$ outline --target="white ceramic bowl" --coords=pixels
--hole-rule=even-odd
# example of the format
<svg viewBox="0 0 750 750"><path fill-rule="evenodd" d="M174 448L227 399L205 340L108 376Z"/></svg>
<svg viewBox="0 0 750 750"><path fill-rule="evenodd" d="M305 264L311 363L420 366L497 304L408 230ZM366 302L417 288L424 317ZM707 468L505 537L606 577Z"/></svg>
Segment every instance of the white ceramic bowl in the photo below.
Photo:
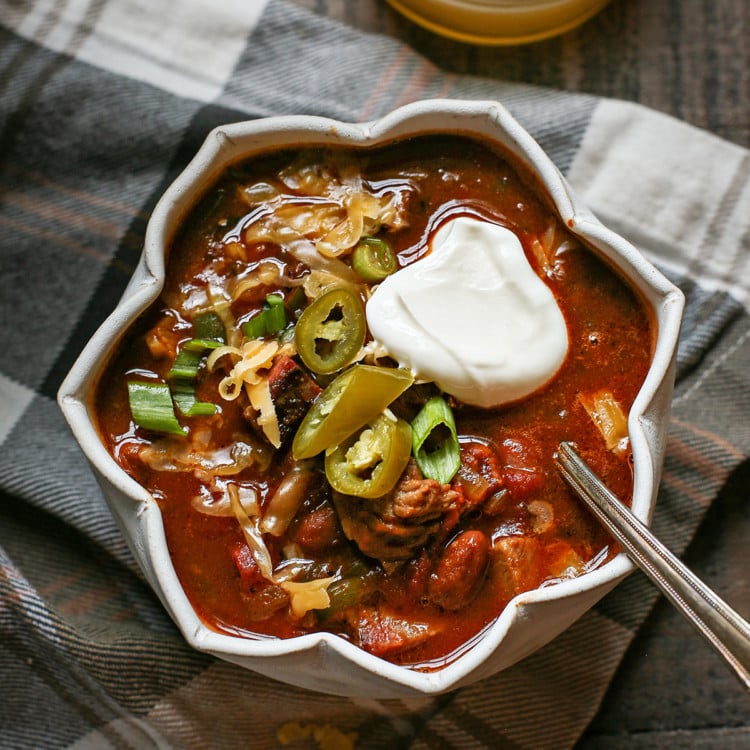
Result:
<svg viewBox="0 0 750 750"><path fill-rule="evenodd" d="M290 684L334 694L387 697L435 694L470 683L512 665L561 633L634 568L623 553L599 568L580 577L518 595L468 651L443 669L428 674L386 662L329 633L311 634L286 640L263 638L252 640L220 634L204 626L193 610L178 581L167 550L161 515L155 500L117 465L101 442L94 421L93 396L97 378L125 329L158 296L164 280L164 254L177 227L203 190L231 162L281 145L340 144L357 147L373 145L420 133L457 131L499 143L537 176L562 220L578 235L608 258L638 290L651 308L659 330L652 366L630 413L629 424L635 470L633 510L642 521L650 522L663 460L674 375L674 363L684 297L625 240L604 227L574 197L564 179L531 136L496 102L437 100L410 104L373 123L348 124L311 116L284 116L222 126L211 132L196 156L159 201L148 226L142 259L118 306L93 336L59 389L58 402L99 482L108 503L146 577L191 646Z"/></svg>

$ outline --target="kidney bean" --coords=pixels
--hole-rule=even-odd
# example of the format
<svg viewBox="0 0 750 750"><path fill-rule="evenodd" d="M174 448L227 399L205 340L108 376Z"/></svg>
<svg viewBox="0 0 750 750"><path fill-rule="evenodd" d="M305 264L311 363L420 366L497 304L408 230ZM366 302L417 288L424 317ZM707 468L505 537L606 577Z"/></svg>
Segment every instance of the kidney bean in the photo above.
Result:
<svg viewBox="0 0 750 750"><path fill-rule="evenodd" d="M469 604L476 595L483 584L490 557L490 543L485 534L477 530L470 530L462 533L447 546L440 557L435 571L430 578L428 590L430 598L434 603L449 611L459 610Z"/></svg>
<svg viewBox="0 0 750 750"><path fill-rule="evenodd" d="M293 534L294 540L304 553L315 554L339 545L344 541L336 513L331 503L325 502L302 517L296 527Z"/></svg>

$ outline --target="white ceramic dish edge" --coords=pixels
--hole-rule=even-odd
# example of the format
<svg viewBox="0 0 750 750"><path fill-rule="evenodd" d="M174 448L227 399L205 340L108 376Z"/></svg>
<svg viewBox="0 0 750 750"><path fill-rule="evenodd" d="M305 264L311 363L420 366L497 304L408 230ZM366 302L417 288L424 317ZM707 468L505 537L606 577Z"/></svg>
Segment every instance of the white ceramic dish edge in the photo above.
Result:
<svg viewBox="0 0 750 750"><path fill-rule="evenodd" d="M631 411L629 423L635 464L634 513L647 523L651 519L665 450L666 428L673 386L675 354L684 302L682 294L622 238L603 227L589 211L577 201L566 181L534 140L499 103L483 101L429 100L407 105L372 123L351 124L310 116L283 116L221 126L212 131L197 154L158 202L148 226L142 259L118 306L89 341L58 391L61 409L92 468L111 509L147 579L191 646L283 681L324 693L378 697L400 697L440 693L475 681L514 664L562 632L634 568L623 554L583 576L517 596L471 649L447 666L435 672L420 672L375 658L335 635L316 634L290 640L238 638L213 632L200 623L182 590L166 550L161 515L153 498L115 463L101 443L93 419L91 397L98 374L125 328L159 295L164 275L164 249L170 242L172 231L195 201L200 189L236 158L281 146L307 143L370 146L425 132L459 131L497 141L538 175L562 219L590 244L606 253L653 307L659 332L652 368Z"/></svg>

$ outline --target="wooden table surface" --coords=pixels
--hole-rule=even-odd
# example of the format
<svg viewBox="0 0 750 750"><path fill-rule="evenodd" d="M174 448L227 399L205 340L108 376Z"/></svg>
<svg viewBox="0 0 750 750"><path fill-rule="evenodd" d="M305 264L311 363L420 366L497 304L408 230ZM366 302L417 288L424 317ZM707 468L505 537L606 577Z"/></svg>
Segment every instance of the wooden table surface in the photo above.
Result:
<svg viewBox="0 0 750 750"><path fill-rule="evenodd" d="M366 31L384 33L404 41L444 70L528 83L638 102L750 148L750 0L614 0L596 18L562 37L522 47L479 47L443 39L399 16L382 0L293 0L308 9ZM750 695L685 621L661 598L628 652L597 715L575 750L750 750ZM716 500L684 558L689 566L745 615L750 614L750 563L747 548L750 537L750 464L738 470L724 493Z"/></svg>

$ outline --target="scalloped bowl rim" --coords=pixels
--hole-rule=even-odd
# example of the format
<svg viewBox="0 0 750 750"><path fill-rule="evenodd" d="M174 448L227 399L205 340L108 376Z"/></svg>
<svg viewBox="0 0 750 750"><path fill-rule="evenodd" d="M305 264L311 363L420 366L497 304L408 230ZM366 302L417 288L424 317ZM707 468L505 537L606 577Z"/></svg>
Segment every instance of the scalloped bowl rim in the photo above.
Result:
<svg viewBox="0 0 750 750"><path fill-rule="evenodd" d="M142 258L119 304L91 338L59 389L58 402L101 487L106 499L147 578L190 646L295 684L336 694L354 694L363 675L373 675L361 693L380 697L440 693L483 677L511 665L555 637L634 568L624 553L581 576L517 595L465 653L437 671L422 672L374 657L341 637L324 632L287 639L248 639L215 632L201 623L180 585L167 549L161 514L155 499L120 468L102 445L93 420L91 398L97 376L124 330L159 295L164 277L164 249L176 227L202 189L242 153L260 153L279 146L321 142L361 147L385 143L411 134L456 131L496 140L534 171L563 221L576 233L608 255L643 293L653 307L659 330L651 368L632 408L629 421L635 469L633 512L644 522L650 522L663 458L666 424L655 424L647 413L656 401L657 419L667 421L672 389L674 360L684 301L682 293L656 270L629 242L603 226L574 196L567 182L535 141L499 102L491 101L424 100L402 107L371 123L344 123L323 117L299 115L270 117L217 127L206 138L198 153L160 198L148 224ZM562 623L503 660L502 645L509 632L532 622L536 611L551 603L566 602L571 616ZM347 664L357 668L350 674L317 682L309 674L309 667L332 660L345 671ZM273 665L283 656L288 665L278 672Z"/></svg>

